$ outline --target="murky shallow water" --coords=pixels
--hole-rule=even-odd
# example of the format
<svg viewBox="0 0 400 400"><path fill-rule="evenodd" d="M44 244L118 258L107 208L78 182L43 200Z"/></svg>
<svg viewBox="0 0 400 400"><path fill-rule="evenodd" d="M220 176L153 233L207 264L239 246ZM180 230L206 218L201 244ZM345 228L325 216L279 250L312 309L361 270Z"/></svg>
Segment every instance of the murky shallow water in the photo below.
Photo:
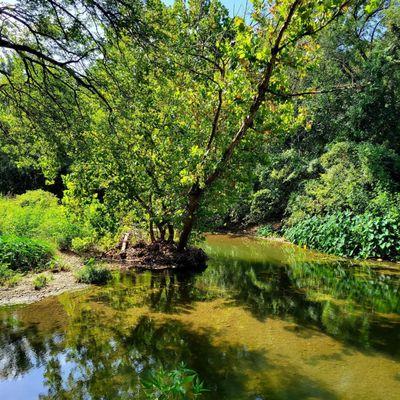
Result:
<svg viewBox="0 0 400 400"><path fill-rule="evenodd" d="M34 304L0 310L0 399L141 399L138 389L141 376L160 365L172 369L182 361L198 372L210 390L203 399L256 400L279 399L400 399L400 276L395 268L372 268L367 265L355 266L280 243L242 237L210 236L204 246L211 257L207 271L197 275L182 275L141 273L122 276L111 285L63 295Z"/></svg>

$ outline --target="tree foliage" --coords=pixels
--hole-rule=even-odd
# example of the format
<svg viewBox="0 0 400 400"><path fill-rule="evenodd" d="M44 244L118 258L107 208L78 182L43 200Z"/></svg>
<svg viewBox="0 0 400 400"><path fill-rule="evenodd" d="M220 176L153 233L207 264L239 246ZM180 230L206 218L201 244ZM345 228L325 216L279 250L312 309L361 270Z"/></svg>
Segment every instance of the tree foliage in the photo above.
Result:
<svg viewBox="0 0 400 400"><path fill-rule="evenodd" d="M173 239L177 229L180 233L179 248L185 248L193 228L200 231L208 228L215 217L225 215L233 203L245 197L249 191L267 153L269 170L255 187L261 190L250 203L256 219L263 219L262 213L277 217L282 213L290 193L300 187L299 180L314 174L306 164L321 155L327 136L336 137L325 128L327 104L360 91L367 86L372 74L387 73L376 60L394 53L398 50L364 45L370 39L395 36L395 29L375 29L372 24L381 22L381 4L332 0L322 1L287 0L266 2L254 1L251 18L231 17L218 0L178 2L168 7L158 0L128 7L120 1L85 2L68 2L69 8L84 10L82 16L76 12L63 19L62 0L52 3L56 11L51 12L46 26L54 27L49 44L39 12L45 6L33 1L24 6L20 4L13 10L33 15L27 22L35 27L32 33L27 25L26 41L38 36L39 49L54 58L71 40L71 48L79 52L83 64L72 71L36 54L39 64L46 63L46 68L34 68L39 84L25 86L31 77L23 54L16 49L16 57L7 58L12 68L6 78L9 88L16 81L24 90L18 103L6 99L2 112L3 139L8 152L17 154L21 165L38 165L50 180L62 173L66 184L65 202L76 211L85 206L97 204L114 220L116 226L126 219L149 229L151 238L156 238L152 227L157 227L159 237L164 240L167 230ZM360 79L349 78L341 69L343 59L331 60L348 52L351 35L355 26L358 40L347 60L356 70L364 62ZM316 141L314 148L299 156L296 150L308 145L313 134ZM79 91L81 74L89 85L86 92ZM272 171L288 161L284 168L290 177ZM307 100L304 96L327 92L322 98ZM332 132L342 115L337 111L338 119L330 118ZM369 68L371 61L363 58L363 53L370 54L376 69ZM345 40L347 47L342 47L330 37ZM376 94L377 98L382 94L383 77ZM83 26L81 18L89 18L92 22ZM57 68L57 74L48 74L48 68ZM279 157L277 148L286 150ZM361 132L354 141L363 140ZM335 53L329 53L330 46L335 48ZM282 189L289 181L289 190ZM74 33L69 40L69 28ZM342 108L342 114L352 111Z"/></svg>

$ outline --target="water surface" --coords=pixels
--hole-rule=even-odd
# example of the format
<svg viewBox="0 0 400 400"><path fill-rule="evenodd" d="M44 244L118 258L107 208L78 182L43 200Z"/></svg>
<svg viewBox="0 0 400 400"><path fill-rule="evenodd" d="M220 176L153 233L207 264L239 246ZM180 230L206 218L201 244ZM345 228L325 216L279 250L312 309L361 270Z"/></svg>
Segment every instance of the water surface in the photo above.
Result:
<svg viewBox="0 0 400 400"><path fill-rule="evenodd" d="M400 399L400 275L397 266L376 267L372 264L353 264L277 242L240 237L214 235L208 237L204 247L210 256L209 267L202 274L132 273L116 276L113 283L105 287L65 294L30 305L0 309L0 399L142 399L141 378L161 365L172 370L182 361L198 372L210 390L203 399L233 400L302 399Z"/></svg>

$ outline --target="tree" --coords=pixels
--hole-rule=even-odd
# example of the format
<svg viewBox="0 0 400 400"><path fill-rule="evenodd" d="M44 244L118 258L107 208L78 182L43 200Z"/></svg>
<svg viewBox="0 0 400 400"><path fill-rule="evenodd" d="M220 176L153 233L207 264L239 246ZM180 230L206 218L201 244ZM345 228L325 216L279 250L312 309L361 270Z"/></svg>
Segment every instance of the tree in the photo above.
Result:
<svg viewBox="0 0 400 400"><path fill-rule="evenodd" d="M82 87L100 96L98 84L90 74L87 66L100 57L104 57L104 29L107 29L109 40L113 37L118 37L122 32L132 35L138 40L144 39L144 28L141 23L139 15L141 6L139 1L107 0L22 0L18 0L14 3L0 3L0 77L4 78L0 88L1 93L15 100L22 94L26 94L24 87L15 85L12 79L12 74L15 58L21 60L25 78L24 86L33 85L42 89L46 87L50 78L56 78L70 89L77 90L65 76L72 77L78 87Z"/></svg>
<svg viewBox="0 0 400 400"><path fill-rule="evenodd" d="M99 91L105 102L98 101L96 96L78 98L86 123L66 138L59 134L58 139L64 143L68 142L68 154L71 159L67 196L89 200L95 197L114 212L134 212L134 219L147 221L154 239L153 226L158 226L159 238L164 239L168 229L170 241L174 239L174 229L180 229L179 250L185 249L195 224L201 230L206 215L224 206L245 187L245 176L251 173L255 157L272 130L291 128L302 122L302 114L289 99L292 91L307 90L306 72L317 62L314 37L350 7L350 1L305 1L255 2L251 23L242 18L231 18L218 1L198 1L187 4L180 2L169 8L157 1L149 3L140 18L153 34L151 43L144 48L128 34L104 41L107 57L93 62L88 70L97 82L102 82ZM45 131L40 146L47 147Z"/></svg>

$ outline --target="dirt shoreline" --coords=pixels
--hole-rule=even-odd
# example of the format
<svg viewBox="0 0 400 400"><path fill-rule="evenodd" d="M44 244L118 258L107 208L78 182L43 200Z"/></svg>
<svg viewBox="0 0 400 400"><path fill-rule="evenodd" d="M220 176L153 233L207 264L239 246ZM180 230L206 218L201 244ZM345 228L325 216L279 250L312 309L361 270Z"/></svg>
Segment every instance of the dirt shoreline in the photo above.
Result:
<svg viewBox="0 0 400 400"><path fill-rule="evenodd" d="M76 282L74 274L83 265L81 257L71 254L60 253L59 256L65 264L69 265L70 271L52 272L48 271L44 273L51 275L53 279L49 282L47 286L39 290L34 290L33 280L37 274L32 273L24 276L14 287L0 287L0 306L8 306L22 304L30 304L41 300L47 297L59 295L64 292L88 288L90 285L80 283Z"/></svg>

